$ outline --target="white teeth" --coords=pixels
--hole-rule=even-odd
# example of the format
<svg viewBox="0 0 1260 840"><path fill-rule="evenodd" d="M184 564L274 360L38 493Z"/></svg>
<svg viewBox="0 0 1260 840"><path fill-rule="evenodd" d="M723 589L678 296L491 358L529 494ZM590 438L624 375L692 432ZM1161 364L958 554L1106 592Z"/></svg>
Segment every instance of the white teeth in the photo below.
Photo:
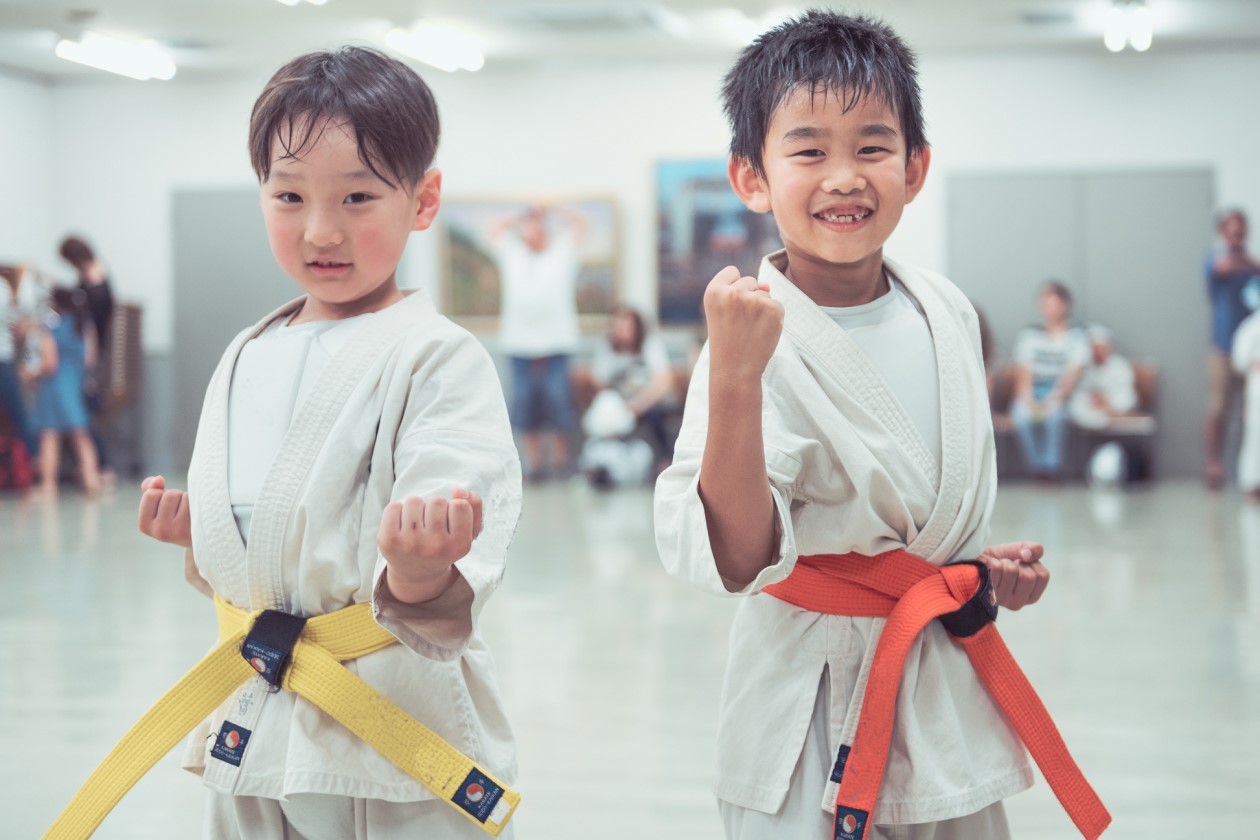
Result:
<svg viewBox="0 0 1260 840"><path fill-rule="evenodd" d="M838 223L849 223L863 219L869 216L872 211L866 210L861 210L857 214L849 215L841 215L826 213L825 212L817 214L819 218L829 222Z"/></svg>

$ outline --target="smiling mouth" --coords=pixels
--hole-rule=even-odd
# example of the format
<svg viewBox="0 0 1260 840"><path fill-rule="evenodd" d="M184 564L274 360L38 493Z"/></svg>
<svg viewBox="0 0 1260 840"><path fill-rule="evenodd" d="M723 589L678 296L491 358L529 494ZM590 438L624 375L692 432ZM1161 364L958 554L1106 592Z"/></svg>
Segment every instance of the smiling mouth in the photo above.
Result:
<svg viewBox="0 0 1260 840"><path fill-rule="evenodd" d="M874 211L863 207L851 213L844 214L827 211L823 211L814 214L815 218L828 222L835 223L851 223L861 221L869 217Z"/></svg>

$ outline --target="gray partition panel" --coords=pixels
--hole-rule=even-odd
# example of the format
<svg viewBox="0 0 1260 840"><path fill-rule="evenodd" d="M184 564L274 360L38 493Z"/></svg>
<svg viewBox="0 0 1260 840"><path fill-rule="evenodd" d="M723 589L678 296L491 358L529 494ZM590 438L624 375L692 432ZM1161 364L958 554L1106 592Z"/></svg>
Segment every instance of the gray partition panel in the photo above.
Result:
<svg viewBox="0 0 1260 840"><path fill-rule="evenodd" d="M1207 170L1157 170L1153 171L954 174L950 179L948 233L949 275L989 317L1002 361L1008 359L1018 329L1037 319L1036 291L1048 278L1062 279L1075 294L1077 320L1104 324L1114 332L1118 349L1131 359L1153 361L1160 371L1159 415L1160 429L1152 449L1160 477L1197 475L1203 467L1202 427L1206 388L1203 372L1209 345L1202 258L1212 239L1213 173Z"/></svg>
<svg viewBox="0 0 1260 840"><path fill-rule="evenodd" d="M206 386L226 345L239 332L282 303L299 295L302 291L281 271L271 254L258 203L257 188L219 190L180 190L173 195L174 309L174 393L167 396L174 402L172 442L176 467L187 467Z"/></svg>

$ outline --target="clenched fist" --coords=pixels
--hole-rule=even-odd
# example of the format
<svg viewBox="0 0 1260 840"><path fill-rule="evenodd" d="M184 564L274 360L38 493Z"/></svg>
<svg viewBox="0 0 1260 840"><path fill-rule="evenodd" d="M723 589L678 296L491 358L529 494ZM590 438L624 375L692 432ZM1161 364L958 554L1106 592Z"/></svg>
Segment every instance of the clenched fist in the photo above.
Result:
<svg viewBox="0 0 1260 840"><path fill-rule="evenodd" d="M188 494L184 491L166 488L165 479L161 476L150 476L142 482L142 497L139 508L139 528L142 533L162 542L191 548L191 520Z"/></svg>
<svg viewBox="0 0 1260 840"><path fill-rule="evenodd" d="M716 275L705 290L704 303L709 335L710 367L712 376L731 377L738 381L759 380L775 350L782 332L784 317L784 305L770 297L767 285L751 277L742 276L734 266L728 266Z"/></svg>
<svg viewBox="0 0 1260 840"><path fill-rule="evenodd" d="M437 597L449 586L456 574L453 564L468 553L482 526L482 502L478 494L455 487L450 500L440 496L422 498L414 496L388 504L383 512L377 539L378 546L388 565L386 576L387 586L395 598L404 603L417 603Z"/></svg>
<svg viewBox="0 0 1260 840"><path fill-rule="evenodd" d="M1018 610L1039 600L1049 582L1049 572L1040 561L1045 553L1042 545L1029 542L1016 542L987 547L977 559L988 567L993 588L999 605L1010 610Z"/></svg>

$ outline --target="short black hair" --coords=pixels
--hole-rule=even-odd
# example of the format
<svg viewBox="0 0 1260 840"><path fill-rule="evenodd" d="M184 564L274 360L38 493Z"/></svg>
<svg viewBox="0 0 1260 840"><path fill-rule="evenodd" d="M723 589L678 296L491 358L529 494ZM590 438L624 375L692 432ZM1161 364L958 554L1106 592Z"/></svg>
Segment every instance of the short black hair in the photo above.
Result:
<svg viewBox="0 0 1260 840"><path fill-rule="evenodd" d="M275 73L253 106L249 132L249 150L252 165L260 181L267 181L272 166L272 140L280 142L285 158L299 157L314 145L330 119L344 119L354 131L359 157L372 173L390 185L416 186L432 163L437 151L440 127L437 107L432 92L414 69L376 50L360 47L342 47L335 50L308 53L290 61Z"/></svg>
<svg viewBox="0 0 1260 840"><path fill-rule="evenodd" d="M60 256L77 269L81 269L95 260L95 253L84 239L75 235L69 235L64 238L60 244L59 249Z"/></svg>
<svg viewBox="0 0 1260 840"><path fill-rule="evenodd" d="M1073 305L1073 297L1069 288L1062 282L1058 280L1052 279L1046 281L1042 288L1042 294L1051 294L1057 297L1066 305L1070 307Z"/></svg>
<svg viewBox="0 0 1260 840"><path fill-rule="evenodd" d="M774 112L795 90L804 89L812 94L837 95L846 112L873 94L897 113L909 157L927 148L914 53L888 25L872 18L813 9L764 33L744 50L723 81L724 109L732 130L730 155L748 160L758 175L766 176L762 159L766 135Z"/></svg>

